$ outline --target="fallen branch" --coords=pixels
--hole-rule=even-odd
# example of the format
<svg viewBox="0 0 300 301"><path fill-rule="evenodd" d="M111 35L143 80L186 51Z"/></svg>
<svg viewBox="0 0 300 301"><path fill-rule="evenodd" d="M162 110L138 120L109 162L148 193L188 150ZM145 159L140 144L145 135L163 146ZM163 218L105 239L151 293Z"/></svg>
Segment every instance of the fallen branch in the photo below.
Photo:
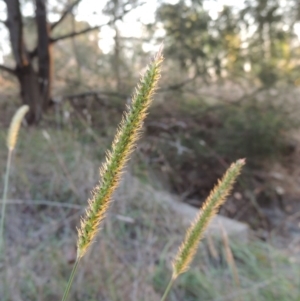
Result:
<svg viewBox="0 0 300 301"><path fill-rule="evenodd" d="M16 71L15 70L4 65L1 65L0 63L0 69L5 71L13 75L16 75Z"/></svg>

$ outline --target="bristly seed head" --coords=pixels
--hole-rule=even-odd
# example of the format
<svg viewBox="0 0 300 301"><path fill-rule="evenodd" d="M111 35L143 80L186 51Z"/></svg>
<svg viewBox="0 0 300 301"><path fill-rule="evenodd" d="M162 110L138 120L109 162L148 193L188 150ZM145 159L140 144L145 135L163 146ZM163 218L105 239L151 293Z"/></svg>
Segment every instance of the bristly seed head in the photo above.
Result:
<svg viewBox="0 0 300 301"><path fill-rule="evenodd" d="M14 115L9 128L7 139L7 146L9 150L10 151L14 150L17 140L19 129L22 121L24 117L29 110L29 106L27 105L23 105L18 109Z"/></svg>
<svg viewBox="0 0 300 301"><path fill-rule="evenodd" d="M232 164L226 172L222 179L218 181L218 183L212 191L202 207L194 221L191 225L187 231L185 238L181 245L175 258L173 262L173 279L176 279L179 275L183 273L188 269L190 264L194 257L198 247L200 241L208 225L212 218L216 215L217 211L221 205L225 202L226 198L232 190L233 185L241 171L241 170L245 163L245 159L241 159L236 162Z"/></svg>
<svg viewBox="0 0 300 301"><path fill-rule="evenodd" d="M145 118L160 76L160 67L163 59L162 54L162 45L160 50L149 65L136 90L131 103L123 117L112 145L111 151L107 152L106 161L100 169L101 183L94 190L93 195L89 202L85 217L81 220L81 224L78 230L78 240L77 244L78 248L77 254L77 258L81 258L85 253L93 241L98 230L101 222L104 218L110 204L112 195L116 188L120 180L121 175L127 161L140 135L141 129Z"/></svg>

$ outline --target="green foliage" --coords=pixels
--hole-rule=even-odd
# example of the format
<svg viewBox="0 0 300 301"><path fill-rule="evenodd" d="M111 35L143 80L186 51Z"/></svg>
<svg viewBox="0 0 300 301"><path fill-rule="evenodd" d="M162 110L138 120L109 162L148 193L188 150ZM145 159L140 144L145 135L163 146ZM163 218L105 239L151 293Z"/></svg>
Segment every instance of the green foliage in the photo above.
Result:
<svg viewBox="0 0 300 301"><path fill-rule="evenodd" d="M242 156L248 157L250 162L254 163L260 160L271 159L280 155L284 149L285 143L285 133L293 126L292 122L289 118L288 113L284 111L284 107L275 106L269 101L266 103L261 103L256 100L251 100L236 106L227 106L220 110L219 117L223 125L216 131L216 149L219 154L231 158Z"/></svg>
<svg viewBox="0 0 300 301"><path fill-rule="evenodd" d="M245 1L244 5L232 6L223 6L216 17L212 17L208 8L206 8L202 1L181 1L175 4L163 3L157 11L157 21L162 23L166 32L166 53L184 69L194 74L195 77L201 77L209 81L211 74L213 78L220 77L238 78L241 76L245 78L258 79L263 86L268 87L275 85L280 81L293 83L298 77L293 73L297 67L299 58L298 41L294 25L299 19L299 14L295 14L295 8L299 6L298 1L294 0L285 5L278 0L265 0ZM246 64L251 67L246 73L244 69Z"/></svg>
<svg viewBox="0 0 300 301"><path fill-rule="evenodd" d="M201 4L197 4L190 6L183 1L180 1L176 4L164 4L157 10L157 20L163 23L167 34L166 38L166 55L171 58L179 62L180 67L185 70L195 68L195 73L207 74L208 63L214 56L214 52L219 40L209 33L209 23L211 19L207 11L204 10Z"/></svg>
<svg viewBox="0 0 300 301"><path fill-rule="evenodd" d="M295 102L290 102L283 92L277 96L271 95L268 91L262 90L251 97L237 102L223 102L201 97L192 97L185 94L185 99L180 95L170 94L164 106L157 106L154 112L149 116L150 122L147 131L147 136L153 142L148 146L146 141L146 154L149 159L153 172L158 174L169 186L171 190L189 200L197 200L198 204L205 199L210 190L214 185L216 178L220 178L230 163L239 158L247 158L247 168L249 172L243 176L246 181L252 182L254 170L261 171L275 162L282 162L294 155L295 145L291 132L299 127L298 115L299 107Z"/></svg>

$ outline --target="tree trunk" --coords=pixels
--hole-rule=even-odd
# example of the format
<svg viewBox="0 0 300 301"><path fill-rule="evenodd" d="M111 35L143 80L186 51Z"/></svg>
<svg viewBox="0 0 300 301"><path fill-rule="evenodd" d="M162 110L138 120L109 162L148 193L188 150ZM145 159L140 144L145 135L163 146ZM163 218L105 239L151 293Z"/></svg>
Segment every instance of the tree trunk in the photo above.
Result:
<svg viewBox="0 0 300 301"><path fill-rule="evenodd" d="M29 105L30 109L29 113L26 116L27 122L30 124L35 124L39 122L41 118L42 114L41 98L41 94L39 88L38 77L31 64L27 64L29 65L23 67L16 70L17 77L19 81L20 87L20 91L22 103Z"/></svg>
<svg viewBox="0 0 300 301"><path fill-rule="evenodd" d="M19 81L22 103L29 105L30 110L26 117L29 124L35 124L40 121L43 111L49 106L50 100L51 76L51 66L50 43L48 25L46 18L46 0L36 0L36 19L38 31L38 48L37 46L38 64L39 68L37 72L33 69L32 58L26 48L23 33L23 24L20 9L20 4L19 0L5 0L7 7L7 24L9 31L12 50L16 64L15 73Z"/></svg>
<svg viewBox="0 0 300 301"><path fill-rule="evenodd" d="M49 33L50 31L50 27L47 21L47 17L46 4L47 0L36 0L36 20L38 39L38 44L37 48L38 52L38 67L39 87L42 99L41 99L43 111L49 107L51 99L52 70L51 69L52 64L51 61L51 46Z"/></svg>
<svg viewBox="0 0 300 301"><path fill-rule="evenodd" d="M120 36L119 29L117 25L118 24L114 24L115 34L114 41L115 39L114 52L114 64L113 62L115 72L116 84L116 90L120 92L122 91L122 87L120 69L120 63L121 65L120 58Z"/></svg>
<svg viewBox="0 0 300 301"><path fill-rule="evenodd" d="M16 76L19 80L22 103L29 105L30 110L26 117L27 121L31 124L38 123L40 120L44 111L49 108L51 103L52 69L53 64L52 59L52 44L58 41L77 36L100 28L101 26L88 27L77 32L72 32L55 38L51 38L51 30L61 23L72 10L82 0L77 0L66 7L64 12L58 21L50 25L47 19L47 0L35 0L36 11L35 15L37 31L37 45L33 50L29 52L25 45L24 38L22 17L20 7L20 0L4 0L7 7L7 21L3 23L7 26L9 32L12 52L17 66L13 69L0 64L0 69L4 70ZM37 58L38 70L34 70L33 60Z"/></svg>

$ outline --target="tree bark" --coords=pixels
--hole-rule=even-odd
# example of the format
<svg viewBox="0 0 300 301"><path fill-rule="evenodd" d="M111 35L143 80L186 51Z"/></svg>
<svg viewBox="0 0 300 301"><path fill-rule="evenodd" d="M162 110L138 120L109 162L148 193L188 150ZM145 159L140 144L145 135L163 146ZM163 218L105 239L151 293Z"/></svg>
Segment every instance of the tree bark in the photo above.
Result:
<svg viewBox="0 0 300 301"><path fill-rule="evenodd" d="M120 70L120 63L121 65L120 58L120 36L119 29L117 26L117 24L114 24L115 34L114 41L115 39L114 52L114 64L113 62L114 67L116 82L116 90L120 92L122 89L121 77Z"/></svg>
<svg viewBox="0 0 300 301"><path fill-rule="evenodd" d="M33 68L32 63L28 55L24 41L23 30L23 25L22 18L20 10L20 4L19 0L5 0L7 7L7 24L10 36L11 45L14 58L16 63L15 74L19 80L21 93L22 103L29 105L30 109L29 113L26 116L27 122L31 124L36 123L40 120L42 111L40 102L41 96L39 88L38 78Z"/></svg>
<svg viewBox="0 0 300 301"><path fill-rule="evenodd" d="M21 68L17 69L17 77L19 81L20 87L20 91L22 103L29 105L30 109L29 113L26 117L28 124L37 124L40 120L42 115L41 96L40 89L39 91L38 77L32 65L28 63L28 65Z"/></svg>
<svg viewBox="0 0 300 301"><path fill-rule="evenodd" d="M50 40L49 34L50 30L50 27L47 21L47 17L46 4L47 0L36 0L36 17L38 40L37 50L38 52L38 76L39 86L41 97L41 101L43 110L45 110L49 107L51 100L52 71L52 60Z"/></svg>

